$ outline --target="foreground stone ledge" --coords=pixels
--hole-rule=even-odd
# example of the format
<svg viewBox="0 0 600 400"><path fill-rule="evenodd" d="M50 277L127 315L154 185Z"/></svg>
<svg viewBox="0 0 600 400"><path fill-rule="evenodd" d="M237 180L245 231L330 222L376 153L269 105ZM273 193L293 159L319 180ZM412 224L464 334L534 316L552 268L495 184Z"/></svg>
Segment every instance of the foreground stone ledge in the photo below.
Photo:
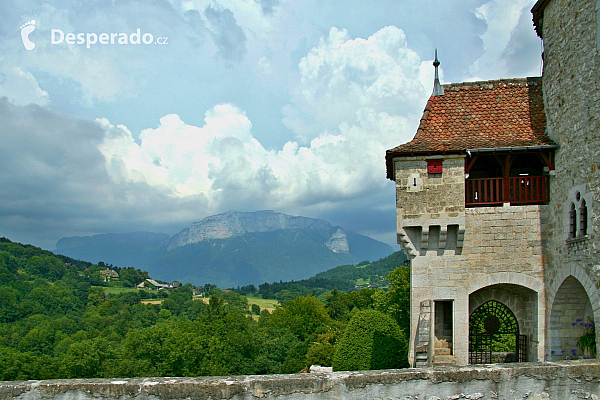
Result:
<svg viewBox="0 0 600 400"><path fill-rule="evenodd" d="M264 398L316 400L321 399L386 399L419 400L492 399L600 399L600 360L579 360L559 362L483 365L478 366L347 372L277 375L219 377L177 378L80 379L62 380L0 382L0 399L53 399L62 400L113 399L162 399L251 399Z"/></svg>

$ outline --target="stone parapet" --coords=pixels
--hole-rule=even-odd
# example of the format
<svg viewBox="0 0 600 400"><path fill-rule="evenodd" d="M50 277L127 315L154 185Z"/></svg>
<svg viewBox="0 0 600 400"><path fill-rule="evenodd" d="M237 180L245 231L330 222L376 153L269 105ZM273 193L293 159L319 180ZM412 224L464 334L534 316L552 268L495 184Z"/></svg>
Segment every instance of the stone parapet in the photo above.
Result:
<svg viewBox="0 0 600 400"><path fill-rule="evenodd" d="M261 398L286 400L297 399L309 400L332 399L358 400L369 399L409 399L413 400L452 399L533 399L563 400L576 399L597 399L600 392L600 362L593 360L536 363L504 364L478 366L369 371L282 375L184 378L85 379L14 382L0 382L0 400L11 399L58 399L63 400L144 399L226 399L245 400Z"/></svg>

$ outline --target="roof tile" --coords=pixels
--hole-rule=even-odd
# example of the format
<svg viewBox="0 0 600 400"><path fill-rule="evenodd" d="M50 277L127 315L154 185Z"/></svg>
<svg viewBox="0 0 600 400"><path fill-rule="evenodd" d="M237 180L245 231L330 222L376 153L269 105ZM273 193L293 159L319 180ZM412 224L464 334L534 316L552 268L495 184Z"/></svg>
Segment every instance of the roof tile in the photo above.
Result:
<svg viewBox="0 0 600 400"><path fill-rule="evenodd" d="M554 144L545 133L546 124L543 106L541 78L516 79L443 85L446 93L442 96L431 96L426 106L414 140L387 151L398 155L416 153L451 152L463 151L468 149L529 146Z"/></svg>
<svg viewBox="0 0 600 400"><path fill-rule="evenodd" d="M409 142L387 151L386 158L388 165L388 178L393 157L421 153L427 154L463 152L470 149L516 147L546 145L555 145L546 133L546 122L543 105L542 82L541 77L516 79L449 84L444 86L444 95L430 97L426 106L415 137Z"/></svg>

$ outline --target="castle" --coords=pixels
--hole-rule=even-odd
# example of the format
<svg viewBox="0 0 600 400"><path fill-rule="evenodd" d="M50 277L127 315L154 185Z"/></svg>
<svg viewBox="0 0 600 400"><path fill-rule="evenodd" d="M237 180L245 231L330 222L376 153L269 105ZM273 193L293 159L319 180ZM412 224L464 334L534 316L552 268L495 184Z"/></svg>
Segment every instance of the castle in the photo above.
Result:
<svg viewBox="0 0 600 400"><path fill-rule="evenodd" d="M398 242L411 260L411 319L409 357L411 365L470 364L516 361L539 361L591 356L589 347L582 349L577 342L583 332L592 330L590 323L600 323L600 185L600 76L598 67L600 54L600 0L538 0L532 10L535 29L543 41L543 77L441 85L437 79L437 57L434 91L427 104L414 140L386 152L387 177L396 183L397 230ZM600 338L596 329L596 344Z"/></svg>

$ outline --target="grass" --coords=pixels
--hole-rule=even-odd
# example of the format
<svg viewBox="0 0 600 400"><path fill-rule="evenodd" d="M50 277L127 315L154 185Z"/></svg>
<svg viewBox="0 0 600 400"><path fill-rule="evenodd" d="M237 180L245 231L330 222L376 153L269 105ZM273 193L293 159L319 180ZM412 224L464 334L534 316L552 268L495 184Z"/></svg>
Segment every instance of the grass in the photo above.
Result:
<svg viewBox="0 0 600 400"><path fill-rule="evenodd" d="M248 295L246 297L248 300L249 305L256 304L262 309L266 309L270 312L272 312L276 307L280 305L278 301L274 299L265 299L258 297Z"/></svg>
<svg viewBox="0 0 600 400"><path fill-rule="evenodd" d="M280 305L278 301L274 299L263 299L259 297L249 295L244 297L248 298L249 310L252 304L257 304L261 309L265 309L271 312L278 306ZM135 288L113 287L106 287L98 286L104 290L105 294L111 294L116 295L125 293L130 292L135 292L139 290ZM162 304L163 299L145 299L141 300L141 304ZM194 296L193 299L202 301L208 305L209 297L203 298L205 297Z"/></svg>
<svg viewBox="0 0 600 400"><path fill-rule="evenodd" d="M198 300L202 301L206 304L209 304L209 298L207 297L193 296L192 300Z"/></svg>
<svg viewBox="0 0 600 400"><path fill-rule="evenodd" d="M140 289L133 288L117 287L111 287L95 286L101 288L104 290L105 294L121 294L129 292L136 292Z"/></svg>
<svg viewBox="0 0 600 400"><path fill-rule="evenodd" d="M272 299L262 299L262 298L249 295L245 296L242 296L247 298L249 306L249 311L252 304L257 304L261 309L266 309L271 313L279 304L278 300ZM209 297L204 297L194 296L193 300L200 300L207 304L209 303Z"/></svg>
<svg viewBox="0 0 600 400"><path fill-rule="evenodd" d="M119 295L125 293L133 292L137 292L140 290L136 288L115 287L117 286L112 287L95 286L104 290L105 295ZM144 299L139 302L142 304L162 304L163 299Z"/></svg>
<svg viewBox="0 0 600 400"><path fill-rule="evenodd" d="M142 304L154 304L158 305L162 304L162 303L164 299L146 299L139 302Z"/></svg>

